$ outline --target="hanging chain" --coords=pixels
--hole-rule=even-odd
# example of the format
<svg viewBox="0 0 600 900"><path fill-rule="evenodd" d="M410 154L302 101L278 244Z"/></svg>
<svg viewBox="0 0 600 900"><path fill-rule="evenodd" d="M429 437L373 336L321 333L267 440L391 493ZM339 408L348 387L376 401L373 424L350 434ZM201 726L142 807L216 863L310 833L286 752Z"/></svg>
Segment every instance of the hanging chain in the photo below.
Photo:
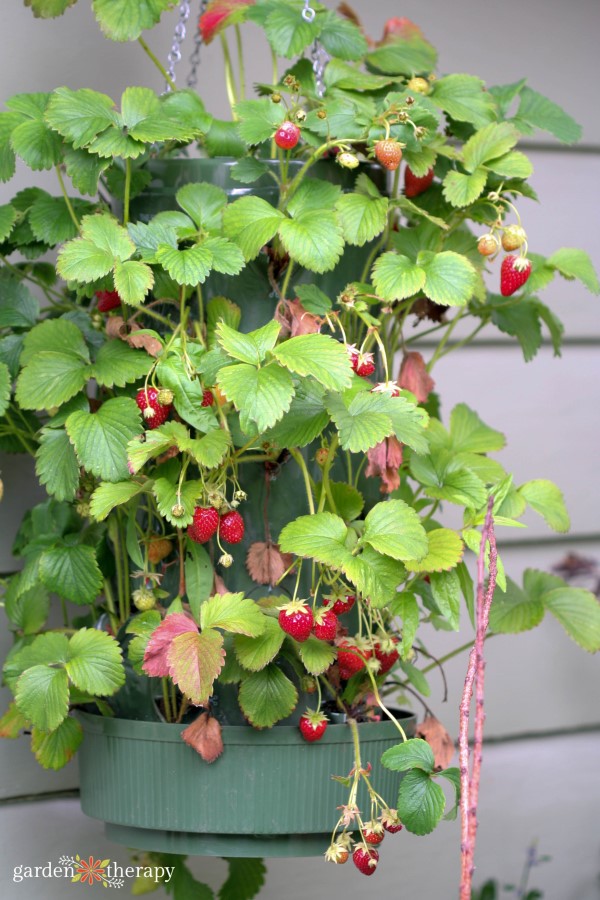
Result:
<svg viewBox="0 0 600 900"><path fill-rule="evenodd" d="M176 81L175 67L182 59L181 47L186 36L186 25L190 15L190 4L189 0L182 0L179 6L179 19L174 31L172 46L167 58L168 63L167 68L167 72L172 82ZM171 86L168 82L165 88L165 93L172 90Z"/></svg>
<svg viewBox="0 0 600 900"><path fill-rule="evenodd" d="M192 88L196 86L198 82L197 71L201 58L202 36L198 26L194 33L194 49L189 59L190 71L186 83L187 87ZM205 13L209 0L201 0L200 4L199 19Z"/></svg>
<svg viewBox="0 0 600 900"><path fill-rule="evenodd" d="M315 77L316 90L319 98L322 98L325 92L324 74L325 68L329 60L329 56L316 38L311 51L312 66ZM311 0L305 0L305 4L301 14L303 19L310 24L315 20L316 12L310 5Z"/></svg>

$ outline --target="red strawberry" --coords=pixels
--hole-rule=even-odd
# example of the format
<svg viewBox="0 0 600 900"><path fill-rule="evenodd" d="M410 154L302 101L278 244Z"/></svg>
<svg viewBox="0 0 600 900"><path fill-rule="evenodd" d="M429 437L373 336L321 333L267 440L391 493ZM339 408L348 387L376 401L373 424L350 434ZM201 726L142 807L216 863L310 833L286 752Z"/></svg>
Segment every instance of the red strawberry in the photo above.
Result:
<svg viewBox="0 0 600 900"><path fill-rule="evenodd" d="M314 742L319 740L323 737L328 725L328 720L321 712L307 711L300 717L299 728L303 738L309 742Z"/></svg>
<svg viewBox="0 0 600 900"><path fill-rule="evenodd" d="M356 374L362 377L367 377L371 375L375 372L375 366L373 354L369 352L362 353L357 353L351 360L352 367Z"/></svg>
<svg viewBox="0 0 600 900"><path fill-rule="evenodd" d="M164 423L168 417L173 405L164 405L159 402L159 391L152 387L138 391L136 398L136 403L142 412L145 424L150 429L155 429Z"/></svg>
<svg viewBox="0 0 600 900"><path fill-rule="evenodd" d="M97 308L99 312L107 312L121 305L121 299L117 291L96 291L95 295L98 301Z"/></svg>
<svg viewBox="0 0 600 900"><path fill-rule="evenodd" d="M289 150L294 148L298 144L300 136L300 127L287 119L282 124L275 133L274 138L276 145L282 149Z"/></svg>
<svg viewBox="0 0 600 900"><path fill-rule="evenodd" d="M319 639L325 641L330 641L335 639L337 632L337 627L338 621L337 617L333 611L326 608L321 608L315 615L313 630L313 634Z"/></svg>
<svg viewBox="0 0 600 900"><path fill-rule="evenodd" d="M404 173L405 195L409 199L417 196L426 191L430 186L434 177L434 171L431 167L424 176L420 177L416 176L407 166Z"/></svg>
<svg viewBox="0 0 600 900"><path fill-rule="evenodd" d="M244 537L245 529L244 521L240 513L235 510L231 510L220 517L219 528L219 535L224 542L234 544L240 543Z"/></svg>
<svg viewBox="0 0 600 900"><path fill-rule="evenodd" d="M399 833L403 828L403 826L399 819L397 811L394 808L381 815L381 822L385 830L389 833Z"/></svg>
<svg viewBox="0 0 600 900"><path fill-rule="evenodd" d="M346 595L342 594L342 595L324 598L324 605L328 605L332 603L331 610L338 616L350 611L355 604L356 598L354 595Z"/></svg>
<svg viewBox="0 0 600 900"><path fill-rule="evenodd" d="M299 642L303 642L307 640L311 633L314 620L312 611L307 605L305 601L299 600L290 602L279 608L279 614L278 621L282 630Z"/></svg>
<svg viewBox="0 0 600 900"><path fill-rule="evenodd" d="M188 536L197 543L206 543L215 533L219 525L219 512L213 507L205 507L207 508L195 507L193 515L193 523L188 527L187 532Z"/></svg>
<svg viewBox="0 0 600 900"><path fill-rule="evenodd" d="M402 149L401 145L398 141L391 139L387 139L376 142L374 149L376 158L381 164L385 168L390 171L395 171L399 167L402 157Z"/></svg>
<svg viewBox="0 0 600 900"><path fill-rule="evenodd" d="M372 821L367 824L363 829L363 834L365 842L371 845L379 845L383 840L385 836L384 826L380 822Z"/></svg>
<svg viewBox="0 0 600 900"><path fill-rule="evenodd" d="M380 668L377 674L380 675L387 673L394 665L399 658L399 653L395 646L398 643L397 638L385 638L379 641L374 644L374 653L376 658L380 663Z"/></svg>
<svg viewBox="0 0 600 900"><path fill-rule="evenodd" d="M338 655L337 659L339 667L340 676L343 680L347 680L355 674L365 668L366 660L370 657L371 652L360 649L357 644L349 640L342 640L338 646Z"/></svg>
<svg viewBox="0 0 600 900"><path fill-rule="evenodd" d="M212 391L206 388L203 392L203 396L201 404L201 407L211 407L214 403L214 397Z"/></svg>
<svg viewBox="0 0 600 900"><path fill-rule="evenodd" d="M352 856L353 862L357 869L365 875L370 876L375 872L379 859L379 855L377 851L362 843L357 844Z"/></svg>
<svg viewBox="0 0 600 900"><path fill-rule="evenodd" d="M501 270L501 292L502 296L510 296L516 292L528 279L531 273L531 262L523 257L517 257L513 255L507 255L502 263Z"/></svg>

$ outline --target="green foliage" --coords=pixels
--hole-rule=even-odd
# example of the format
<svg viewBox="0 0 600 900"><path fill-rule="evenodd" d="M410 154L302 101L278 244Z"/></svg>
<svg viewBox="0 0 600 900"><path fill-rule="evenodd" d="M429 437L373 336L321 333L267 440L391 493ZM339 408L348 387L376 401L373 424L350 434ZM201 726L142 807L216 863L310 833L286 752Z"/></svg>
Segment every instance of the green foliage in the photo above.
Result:
<svg viewBox="0 0 600 900"><path fill-rule="evenodd" d="M271 727L277 722L287 717L296 706L298 699L298 693L292 682L276 664L272 663L261 670L244 677L239 687L239 698L240 706L244 714L254 727L260 728Z"/></svg>

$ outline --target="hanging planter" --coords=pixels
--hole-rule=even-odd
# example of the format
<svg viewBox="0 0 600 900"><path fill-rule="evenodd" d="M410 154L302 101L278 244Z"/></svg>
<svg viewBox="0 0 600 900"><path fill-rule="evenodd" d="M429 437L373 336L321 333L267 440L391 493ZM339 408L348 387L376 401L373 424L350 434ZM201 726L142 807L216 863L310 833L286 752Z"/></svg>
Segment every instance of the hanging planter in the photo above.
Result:
<svg viewBox="0 0 600 900"><path fill-rule="evenodd" d="M89 816L105 821L107 837L119 843L143 849L184 854L253 857L322 856L340 815L336 808L345 802L345 790L332 776L347 776L354 764L354 748L348 724L330 725L320 742L307 745L296 726L280 726L259 732L246 726L223 726L224 753L210 765L180 739L186 726L126 720L79 713L85 737L79 755L82 810ZM362 759L373 767L372 777L378 791L391 798L398 794L399 774L384 768L379 761L384 751L398 742L398 732L393 722L385 721L358 725ZM408 736L414 735L415 717L407 714L399 718ZM370 803L366 787L362 784L357 800L365 811Z"/></svg>

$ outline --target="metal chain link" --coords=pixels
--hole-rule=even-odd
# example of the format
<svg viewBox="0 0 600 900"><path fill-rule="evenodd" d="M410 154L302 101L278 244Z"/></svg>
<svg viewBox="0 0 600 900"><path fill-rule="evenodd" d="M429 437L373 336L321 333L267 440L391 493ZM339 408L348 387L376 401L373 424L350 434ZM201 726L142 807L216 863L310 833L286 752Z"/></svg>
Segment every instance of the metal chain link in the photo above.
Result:
<svg viewBox="0 0 600 900"><path fill-rule="evenodd" d="M316 38L311 51L312 66L315 77L316 88L318 97L322 98L325 92L324 74L325 68L329 60L329 56ZM305 0L305 4L301 14L303 19L308 23L312 23L316 17L316 12L310 5L311 0Z"/></svg>
<svg viewBox="0 0 600 900"><path fill-rule="evenodd" d="M175 67L180 62L182 57L181 48L186 36L186 25L191 13L190 4L189 0L182 0L179 6L179 19L174 31L172 46L167 58L168 63L167 68L167 72L172 82L176 81ZM172 90L171 85L167 83L164 92L168 92Z"/></svg>
<svg viewBox="0 0 600 900"><path fill-rule="evenodd" d="M186 83L187 87L192 88L198 84L197 70L201 59L201 47L203 42L199 27L197 27L194 33L194 49L189 59L190 69ZM204 13L208 4L209 0L200 0L199 20Z"/></svg>

